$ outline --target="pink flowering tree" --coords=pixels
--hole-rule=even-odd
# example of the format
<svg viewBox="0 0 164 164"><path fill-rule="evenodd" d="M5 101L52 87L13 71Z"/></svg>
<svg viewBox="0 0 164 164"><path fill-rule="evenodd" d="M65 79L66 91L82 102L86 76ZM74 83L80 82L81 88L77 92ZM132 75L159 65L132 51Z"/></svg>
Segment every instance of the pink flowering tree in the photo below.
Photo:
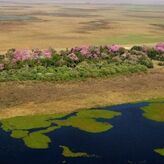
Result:
<svg viewBox="0 0 164 164"><path fill-rule="evenodd" d="M114 53L119 51L121 47L118 45L109 45L111 46L107 46L107 47L109 51L109 52L113 52Z"/></svg>
<svg viewBox="0 0 164 164"><path fill-rule="evenodd" d="M30 60L32 56L31 57L31 53L30 50L26 49L24 49L18 50L20 49L16 50L13 54L12 59L12 61L15 63L19 61L21 61Z"/></svg>
<svg viewBox="0 0 164 164"><path fill-rule="evenodd" d="M164 43L158 43L155 47L151 47L150 49L150 46L147 50L147 53L148 57L155 60L164 61Z"/></svg>
<svg viewBox="0 0 164 164"><path fill-rule="evenodd" d="M54 53L52 49L48 49L44 50L36 49L28 50L30 49L14 49L16 50L8 51L8 59L10 63L16 66L17 65L22 65L20 66L27 65L34 65L34 66L38 63L42 64L41 63L41 61L46 60L50 60L52 58L53 54ZM45 65L45 62L44 63Z"/></svg>
<svg viewBox="0 0 164 164"><path fill-rule="evenodd" d="M52 54L53 54L51 49L45 49L47 50L43 50L42 53L41 53L43 58L48 58L48 59L52 58Z"/></svg>
<svg viewBox="0 0 164 164"><path fill-rule="evenodd" d="M164 43L158 43L155 47L156 52L157 51L164 52Z"/></svg>
<svg viewBox="0 0 164 164"><path fill-rule="evenodd" d="M78 54L79 54L84 57L87 58L90 52L89 51L89 46L87 46L83 45L85 46L76 47L71 49L71 53Z"/></svg>
<svg viewBox="0 0 164 164"><path fill-rule="evenodd" d="M90 63L93 61L93 63L98 62L96 61L100 62L113 63L111 62L119 63L123 63L124 61L128 62L133 60L134 61L139 62L139 56L144 56L145 59L148 55L150 59L164 60L164 43L159 43L153 48L149 48L148 50L144 50L144 53L140 52L134 52L137 51L143 51L143 47L136 47L130 50L126 50L126 49L118 45L112 44L114 45L98 46L88 46L86 45L75 47L69 50L70 49L63 50L57 53L55 50L51 49L52 48L42 50L37 48L32 50L28 49L10 49L5 56L5 60L2 61L2 63L0 59L0 70L9 69L11 68L14 69L25 67L25 68L36 67L36 70L38 66L45 67L55 67L62 66L75 67L82 61Z"/></svg>
<svg viewBox="0 0 164 164"><path fill-rule="evenodd" d="M98 59L96 58L100 57L100 48L98 47L92 46L88 46L82 45L84 46L76 47L71 49L71 53L73 53L79 56L80 59Z"/></svg>

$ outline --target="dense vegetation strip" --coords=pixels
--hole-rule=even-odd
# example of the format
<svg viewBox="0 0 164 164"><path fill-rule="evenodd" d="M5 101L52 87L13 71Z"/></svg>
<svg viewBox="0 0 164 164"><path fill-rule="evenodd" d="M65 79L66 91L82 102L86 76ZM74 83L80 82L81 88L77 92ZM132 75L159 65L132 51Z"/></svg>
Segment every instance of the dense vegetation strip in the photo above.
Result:
<svg viewBox="0 0 164 164"><path fill-rule="evenodd" d="M70 49L63 50L58 52L50 48L46 50L32 49L33 50L23 49L12 49L8 50L6 54L0 56L0 81L19 80L64 80L81 79L89 77L96 77L109 76L119 74L124 74L145 71L149 68L153 68L152 60L156 60L160 61L159 65L163 65L164 61L164 43L159 43L155 47L135 46L129 50L124 48L117 45L101 46L85 46L77 47Z"/></svg>

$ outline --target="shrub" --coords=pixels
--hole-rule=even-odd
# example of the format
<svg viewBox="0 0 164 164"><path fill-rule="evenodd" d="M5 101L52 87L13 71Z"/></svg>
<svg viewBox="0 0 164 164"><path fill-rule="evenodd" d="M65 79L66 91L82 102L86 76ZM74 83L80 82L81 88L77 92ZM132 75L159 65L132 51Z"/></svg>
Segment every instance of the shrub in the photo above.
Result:
<svg viewBox="0 0 164 164"><path fill-rule="evenodd" d="M152 59L160 61L164 61L164 43L160 43L158 44L154 47L153 48L149 48L147 51L148 56Z"/></svg>
<svg viewBox="0 0 164 164"><path fill-rule="evenodd" d="M160 66L164 66L164 62L159 62L158 65Z"/></svg>
<svg viewBox="0 0 164 164"><path fill-rule="evenodd" d="M79 79L88 77L92 77L109 76L117 74L134 73L132 72L144 71L148 68L152 68L153 66L151 59L154 59L164 61L164 54L161 50L163 49L150 48L146 49L145 47L138 46L134 46L130 51L118 45L110 45L105 46L83 46L77 47L70 49L63 50L58 53L53 49L50 48L45 50L35 49L30 50L26 49L9 49L5 55L0 55L0 81L9 80L62 80ZM161 47L161 44L157 46L157 47Z"/></svg>
<svg viewBox="0 0 164 164"><path fill-rule="evenodd" d="M155 46L155 50L161 52L163 52L164 54L164 43L159 43Z"/></svg>
<svg viewBox="0 0 164 164"><path fill-rule="evenodd" d="M145 47L141 46L134 46L129 50L132 51L134 50L137 51L145 52Z"/></svg>
<svg viewBox="0 0 164 164"><path fill-rule="evenodd" d="M15 69L5 70L1 72L0 73L0 81L17 80L65 80L82 79L90 77L106 77L119 74L125 74L143 71L147 71L147 67L146 67L142 65L120 64L109 64L105 61L98 64L93 62L83 61L85 62L80 63L74 68L72 68L67 66L57 67L47 67L47 68L43 66L29 67L24 67L20 69Z"/></svg>
<svg viewBox="0 0 164 164"><path fill-rule="evenodd" d="M153 64L152 60L151 60L148 58L141 57L139 60L139 64L146 66L148 68L153 68Z"/></svg>
<svg viewBox="0 0 164 164"><path fill-rule="evenodd" d="M160 52L155 50L154 48L151 48L147 50L147 55L148 53L149 58L156 60L158 60L160 56Z"/></svg>

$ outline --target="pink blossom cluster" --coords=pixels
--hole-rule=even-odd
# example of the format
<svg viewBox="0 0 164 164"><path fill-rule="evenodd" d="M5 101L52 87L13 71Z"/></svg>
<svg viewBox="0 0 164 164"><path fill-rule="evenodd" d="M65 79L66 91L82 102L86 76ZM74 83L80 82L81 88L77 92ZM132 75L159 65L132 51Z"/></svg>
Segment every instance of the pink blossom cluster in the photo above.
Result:
<svg viewBox="0 0 164 164"><path fill-rule="evenodd" d="M90 46L87 46L83 45L85 46L76 47L71 49L71 53L76 53L74 54L79 53L84 57L87 58L97 58L100 53L100 52L99 48Z"/></svg>
<svg viewBox="0 0 164 164"><path fill-rule="evenodd" d="M52 51L48 49L47 50L43 50L42 52L42 56L45 58L51 58L52 56Z"/></svg>
<svg viewBox="0 0 164 164"><path fill-rule="evenodd" d="M155 50L162 52L164 52L164 43L159 43L155 46Z"/></svg>
<svg viewBox="0 0 164 164"><path fill-rule="evenodd" d="M4 64L0 64L0 71L3 70L4 70Z"/></svg>
<svg viewBox="0 0 164 164"><path fill-rule="evenodd" d="M46 50L40 51L42 50L37 49L31 50L33 51L26 49L19 49L15 51L12 56L12 61L14 62L21 61L30 60L44 58L51 58L52 56L52 51L48 49Z"/></svg>
<svg viewBox="0 0 164 164"><path fill-rule="evenodd" d="M86 56L90 53L89 50L89 46L87 46L83 45L83 46L72 48L71 52L75 53L79 52L82 54L80 55Z"/></svg>
<svg viewBox="0 0 164 164"><path fill-rule="evenodd" d="M121 47L118 45L109 45L107 46L106 46L109 52L118 52L119 51Z"/></svg>
<svg viewBox="0 0 164 164"><path fill-rule="evenodd" d="M79 59L76 54L72 53L67 56L73 61L79 61Z"/></svg>
<svg viewBox="0 0 164 164"><path fill-rule="evenodd" d="M23 50L16 50L13 54L12 59L13 57L12 61L15 62L19 61L23 61L27 60L31 58L31 54L29 50L25 49L21 49Z"/></svg>

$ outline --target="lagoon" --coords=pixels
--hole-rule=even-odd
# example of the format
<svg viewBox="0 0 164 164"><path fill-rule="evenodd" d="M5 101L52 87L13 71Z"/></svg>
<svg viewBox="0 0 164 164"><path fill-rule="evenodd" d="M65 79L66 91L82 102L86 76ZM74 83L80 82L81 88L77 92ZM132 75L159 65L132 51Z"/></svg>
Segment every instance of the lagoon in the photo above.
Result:
<svg viewBox="0 0 164 164"><path fill-rule="evenodd" d="M155 151L155 149L164 148L164 123L161 117L163 117L163 107L164 103L161 99L160 101L144 102L132 104L126 104L107 107L103 107L98 109L84 110L75 113L60 115L45 115L17 117L15 118L5 120L1 120L0 140L0 163L10 164L14 162L18 164L34 163L43 164L49 163L50 164L56 164L67 163L72 164L76 163L81 164L87 164L91 163L98 164L102 163L105 164L113 163L118 164L137 163L156 164L154 163L163 164L164 162L164 156L161 154ZM157 108L156 116L160 114L160 117L152 117L152 113ZM27 125L27 121L30 123ZM23 130L26 133L22 133ZM30 120L35 120L34 122Z"/></svg>

